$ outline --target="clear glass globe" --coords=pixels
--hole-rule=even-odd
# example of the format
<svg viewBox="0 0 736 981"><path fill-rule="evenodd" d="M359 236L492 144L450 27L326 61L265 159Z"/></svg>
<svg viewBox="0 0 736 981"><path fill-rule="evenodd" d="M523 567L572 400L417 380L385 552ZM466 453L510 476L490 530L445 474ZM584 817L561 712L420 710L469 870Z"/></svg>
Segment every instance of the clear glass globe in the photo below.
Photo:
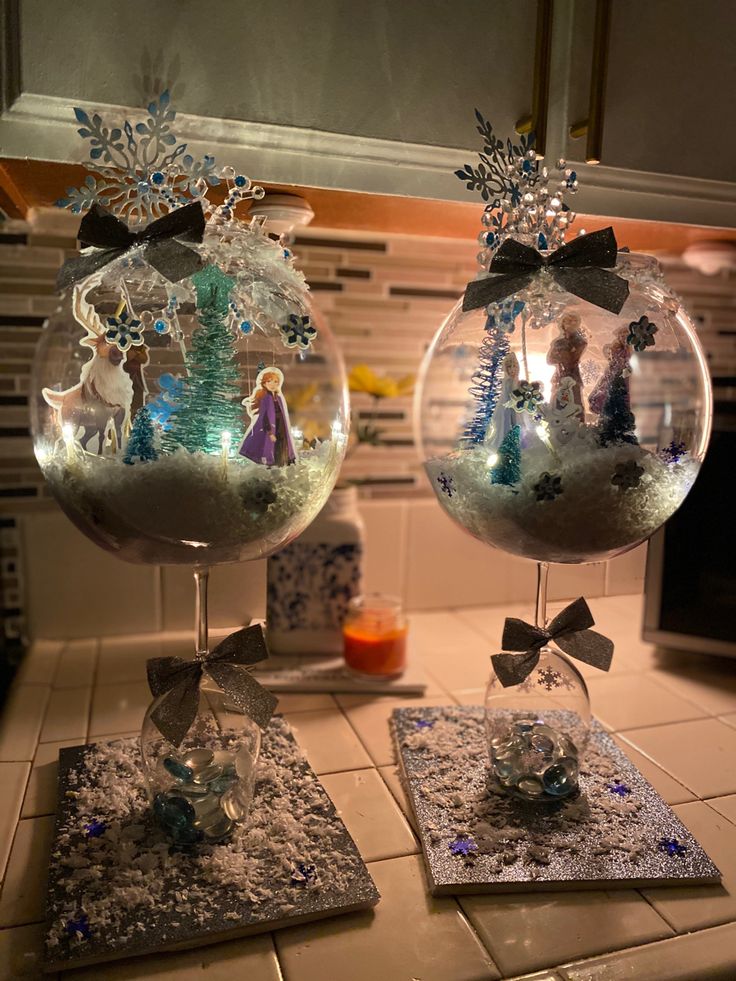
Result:
<svg viewBox="0 0 736 981"><path fill-rule="evenodd" d="M104 266L100 272L69 289L43 331L33 365L31 399L34 452L55 497L72 521L96 543L127 561L208 565L264 557L294 539L322 509L336 480L345 450L348 426L346 381L342 358L330 332L310 302L307 287L278 244L253 227L209 226L199 251L206 269L173 284L154 271L139 250Z"/></svg>
<svg viewBox="0 0 736 981"><path fill-rule="evenodd" d="M417 436L427 476L443 508L460 526L482 541L525 558L564 563L600 560L619 554L647 539L678 509L697 477L710 434L712 395L705 358L688 314L662 278L657 261L650 257L620 252L615 272L629 282L630 294L619 314L613 314L563 291L546 271L538 275L529 287L497 305L464 313L459 302L439 330L423 362L416 397Z"/></svg>
<svg viewBox="0 0 736 981"><path fill-rule="evenodd" d="M584 679L570 659L550 647L543 647L536 668L520 684L504 688L492 667L485 698L485 722L491 773L507 792L524 800L553 802L577 793L580 764L589 740L591 716L589 695Z"/></svg>
<svg viewBox="0 0 736 981"><path fill-rule="evenodd" d="M176 747L164 737L155 725L152 715L167 694L154 700L146 713L141 732L141 753L148 794L157 822L172 839L181 844L213 843L228 838L237 826L245 822L252 802L261 743L261 732L257 725L213 683L205 679L201 682L198 714L180 745Z"/></svg>

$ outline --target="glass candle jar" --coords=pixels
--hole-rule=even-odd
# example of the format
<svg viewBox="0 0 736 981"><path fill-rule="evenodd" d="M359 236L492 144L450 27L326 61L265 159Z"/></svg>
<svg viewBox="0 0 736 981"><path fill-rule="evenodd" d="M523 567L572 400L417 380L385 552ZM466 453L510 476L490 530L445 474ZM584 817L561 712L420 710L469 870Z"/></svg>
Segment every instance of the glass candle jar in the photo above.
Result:
<svg viewBox="0 0 736 981"><path fill-rule="evenodd" d="M407 622L399 599L377 594L370 594L354 598L350 603L343 629L344 656L347 665L354 674L368 678L382 677L387 678L398 677L404 672L406 665L406 654Z"/></svg>

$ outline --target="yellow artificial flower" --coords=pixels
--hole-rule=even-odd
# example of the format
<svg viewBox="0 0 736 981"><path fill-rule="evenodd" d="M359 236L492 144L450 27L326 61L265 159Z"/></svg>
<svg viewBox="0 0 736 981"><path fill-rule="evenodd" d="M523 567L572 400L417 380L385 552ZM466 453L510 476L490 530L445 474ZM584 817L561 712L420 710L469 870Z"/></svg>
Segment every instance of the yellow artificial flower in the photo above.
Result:
<svg viewBox="0 0 736 981"><path fill-rule="evenodd" d="M364 392L377 399L390 398L408 394L412 391L414 383L414 376L405 376L400 379L396 380L387 375L380 377L366 364L358 364L350 371L348 380L350 392Z"/></svg>
<svg viewBox="0 0 736 981"><path fill-rule="evenodd" d="M309 405L313 400L318 391L318 387L317 383L311 383L300 388L293 392L289 392L287 396L287 404L291 413L295 413Z"/></svg>

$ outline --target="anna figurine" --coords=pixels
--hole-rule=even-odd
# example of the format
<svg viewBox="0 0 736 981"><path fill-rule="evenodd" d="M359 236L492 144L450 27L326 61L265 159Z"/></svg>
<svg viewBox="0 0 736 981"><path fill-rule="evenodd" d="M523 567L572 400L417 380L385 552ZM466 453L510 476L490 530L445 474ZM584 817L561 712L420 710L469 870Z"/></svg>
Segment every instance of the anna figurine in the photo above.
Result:
<svg viewBox="0 0 736 981"><path fill-rule="evenodd" d="M257 463L269 466L285 466L296 462L296 455L290 428L288 409L282 391L284 377L282 371L275 367L266 367L259 372L253 393L241 403L246 407L251 422L239 450L239 454Z"/></svg>

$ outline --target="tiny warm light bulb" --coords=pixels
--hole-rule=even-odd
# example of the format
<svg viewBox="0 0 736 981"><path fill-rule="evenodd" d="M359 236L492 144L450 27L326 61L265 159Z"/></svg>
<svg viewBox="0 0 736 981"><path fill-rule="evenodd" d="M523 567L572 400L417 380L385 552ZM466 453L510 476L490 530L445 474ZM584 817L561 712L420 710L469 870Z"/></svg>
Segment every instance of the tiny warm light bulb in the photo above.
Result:
<svg viewBox="0 0 736 981"><path fill-rule="evenodd" d="M222 431L221 436L221 447L222 465L223 473L227 476L228 461L232 440L232 435L230 431Z"/></svg>
<svg viewBox="0 0 736 981"><path fill-rule="evenodd" d="M553 445L549 436L548 427L546 423L541 423L535 427L535 430L540 439L545 445L556 461L559 461L559 457Z"/></svg>
<svg viewBox="0 0 736 981"><path fill-rule="evenodd" d="M488 457L487 462L487 466L491 467L495 466L498 461L498 453L491 453Z"/></svg>
<svg viewBox="0 0 736 981"><path fill-rule="evenodd" d="M301 443L303 440L303 432L300 428L292 427L292 437L296 443Z"/></svg>
<svg viewBox="0 0 736 981"><path fill-rule="evenodd" d="M75 459L74 426L69 423L65 423L62 427L62 434L65 446L67 463L73 463Z"/></svg>

